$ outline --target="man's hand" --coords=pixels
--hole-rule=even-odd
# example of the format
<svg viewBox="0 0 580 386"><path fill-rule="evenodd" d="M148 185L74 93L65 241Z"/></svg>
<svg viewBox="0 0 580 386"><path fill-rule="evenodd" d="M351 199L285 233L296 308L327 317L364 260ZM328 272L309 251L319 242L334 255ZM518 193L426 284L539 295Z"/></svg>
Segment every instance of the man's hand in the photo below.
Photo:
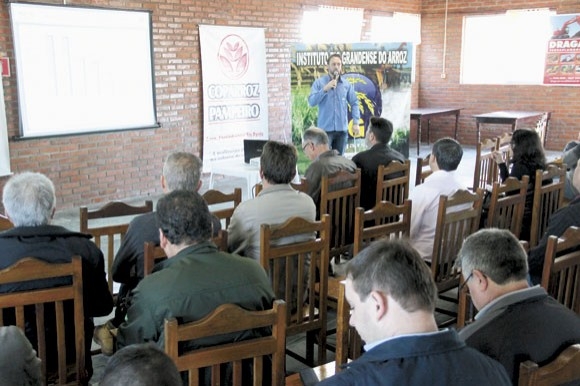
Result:
<svg viewBox="0 0 580 386"><path fill-rule="evenodd" d="M323 89L326 93L327 92L331 89L335 89L337 85L338 80L336 77L335 79L331 79Z"/></svg>

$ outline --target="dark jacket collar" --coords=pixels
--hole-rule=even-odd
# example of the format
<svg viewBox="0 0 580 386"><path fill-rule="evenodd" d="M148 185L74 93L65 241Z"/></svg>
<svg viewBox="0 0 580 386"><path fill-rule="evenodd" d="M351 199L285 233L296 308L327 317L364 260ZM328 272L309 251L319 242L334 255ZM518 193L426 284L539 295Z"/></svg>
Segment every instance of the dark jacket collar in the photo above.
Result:
<svg viewBox="0 0 580 386"><path fill-rule="evenodd" d="M0 233L0 238L34 237L83 237L89 239L93 236L69 230L61 226L53 225L41 225L39 226L23 226L15 227Z"/></svg>

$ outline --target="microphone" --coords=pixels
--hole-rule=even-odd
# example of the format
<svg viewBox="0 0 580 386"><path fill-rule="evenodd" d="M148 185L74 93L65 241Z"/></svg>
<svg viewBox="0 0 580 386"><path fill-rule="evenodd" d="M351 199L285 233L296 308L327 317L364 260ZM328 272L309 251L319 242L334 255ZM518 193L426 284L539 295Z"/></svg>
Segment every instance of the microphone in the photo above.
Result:
<svg viewBox="0 0 580 386"><path fill-rule="evenodd" d="M339 77L339 71L337 70L335 70L333 74L335 80L337 80Z"/></svg>

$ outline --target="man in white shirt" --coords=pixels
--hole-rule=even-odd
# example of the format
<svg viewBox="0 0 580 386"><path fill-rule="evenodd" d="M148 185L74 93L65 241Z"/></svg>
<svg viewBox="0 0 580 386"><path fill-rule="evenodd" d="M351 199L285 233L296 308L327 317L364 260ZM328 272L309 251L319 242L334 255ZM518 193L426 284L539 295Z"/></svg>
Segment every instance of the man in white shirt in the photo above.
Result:
<svg viewBox="0 0 580 386"><path fill-rule="evenodd" d="M456 171L462 158L463 152L461 145L455 140L451 138L441 138L434 143L429 160L429 165L433 172L423 183L410 190L409 198L413 203L412 207L410 237L411 243L424 260L430 260L433 252L433 248L440 195L451 195L460 189L467 188L462 185L456 175Z"/></svg>

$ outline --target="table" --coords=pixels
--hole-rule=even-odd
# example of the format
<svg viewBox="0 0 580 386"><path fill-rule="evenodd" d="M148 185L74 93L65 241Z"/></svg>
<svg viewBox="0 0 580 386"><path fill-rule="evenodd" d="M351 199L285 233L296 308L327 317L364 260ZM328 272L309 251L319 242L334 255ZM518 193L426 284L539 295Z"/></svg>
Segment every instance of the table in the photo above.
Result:
<svg viewBox="0 0 580 386"><path fill-rule="evenodd" d="M209 189L213 189L214 179L215 174L238 177L246 179L247 183L247 198L251 198L254 185L260 182L259 167L258 165L247 164L242 161L234 160L229 160L227 161L216 161L211 164L211 168L209 184Z"/></svg>
<svg viewBox="0 0 580 386"><path fill-rule="evenodd" d="M313 375L320 381L321 381L334 375L335 373L335 362L333 361L317 367L313 368ZM300 373L294 373L296 374L289 375L286 379L285 386L303 386L304 384L300 376Z"/></svg>
<svg viewBox="0 0 580 386"><path fill-rule="evenodd" d="M454 138L457 139L458 120L461 108L453 108L436 107L432 108L421 108L411 109L410 114L412 120L417 120L417 157L419 153L421 137L422 120L425 119L427 120L427 135L428 145L430 142L430 120L437 117L449 115L455 115L456 119L455 124Z"/></svg>
<svg viewBox="0 0 580 386"><path fill-rule="evenodd" d="M486 113L472 116L476 119L476 143L480 143L480 128L481 124L502 124L511 125L513 133L519 120L536 117L539 118L547 112L541 111L497 111L495 112Z"/></svg>

